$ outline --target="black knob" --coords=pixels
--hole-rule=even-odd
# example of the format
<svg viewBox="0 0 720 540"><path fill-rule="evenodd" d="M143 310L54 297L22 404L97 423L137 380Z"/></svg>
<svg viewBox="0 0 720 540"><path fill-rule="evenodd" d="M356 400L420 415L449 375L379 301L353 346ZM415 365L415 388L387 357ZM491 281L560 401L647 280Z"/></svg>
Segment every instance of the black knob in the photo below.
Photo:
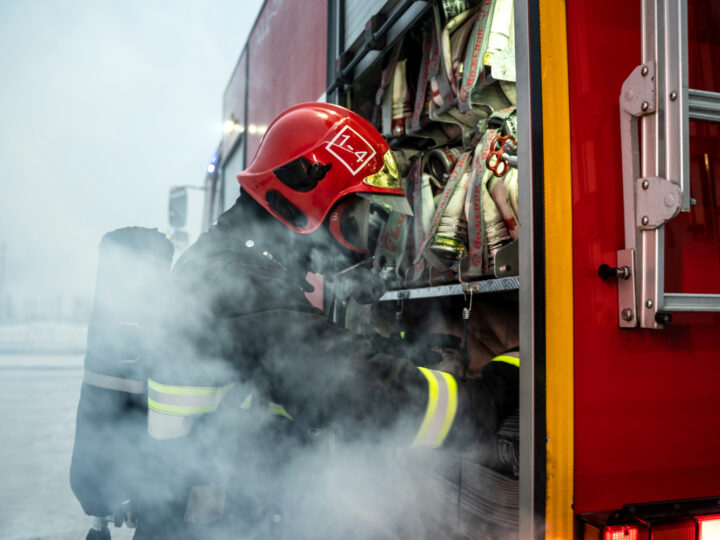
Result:
<svg viewBox="0 0 720 540"><path fill-rule="evenodd" d="M616 278L628 279L630 276L630 270L628 266L623 266L616 268L610 266L606 264L601 264L598 268L598 275L601 279L606 280L609 278L618 277Z"/></svg>
<svg viewBox="0 0 720 540"><path fill-rule="evenodd" d="M616 277L626 279L628 278L630 274L629 269L626 265L618 268L612 267L606 264L601 264L598 268L598 275L602 280L606 280L610 278Z"/></svg>
<svg viewBox="0 0 720 540"><path fill-rule="evenodd" d="M617 276L617 268L613 268L606 264L601 264L598 269L598 275L602 280L606 280L609 278Z"/></svg>
<svg viewBox="0 0 720 540"><path fill-rule="evenodd" d="M666 311L658 311L655 315L655 320L658 324L667 325L671 323L673 318L671 313Z"/></svg>

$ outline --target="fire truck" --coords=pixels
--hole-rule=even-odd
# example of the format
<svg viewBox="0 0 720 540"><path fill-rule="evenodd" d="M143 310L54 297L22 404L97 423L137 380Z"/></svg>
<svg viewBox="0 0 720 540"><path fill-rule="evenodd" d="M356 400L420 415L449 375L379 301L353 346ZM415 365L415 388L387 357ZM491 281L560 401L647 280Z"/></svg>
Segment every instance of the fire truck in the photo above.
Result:
<svg viewBox="0 0 720 540"><path fill-rule="evenodd" d="M612 0L605 2L546 0L265 0L223 96L224 132L204 177L204 229L234 202L239 190L235 175L250 162L269 123L279 112L296 103L321 100L347 106L376 123L399 156L409 156L408 189L416 209L422 206L425 173L445 185L430 186L435 204L421 228L419 213L403 228L389 217L384 235L406 258L386 253L387 290L379 300L402 321L418 307L445 302L449 321L461 328L473 297L491 314L495 306L509 312L518 332L520 355L519 476L508 489L514 536L523 539L720 539L720 129L720 3L713 0ZM463 207L441 239L443 212L466 176L455 172L463 158L486 180L471 179ZM431 154L440 150L447 159L434 175ZM458 522L469 504L458 491ZM493 537L466 525L467 537ZM326 287L324 307L338 302ZM500 108L486 94L501 90ZM496 224L507 232L493 240L491 230ZM473 181L482 194L473 200ZM504 190L497 198L490 183Z"/></svg>

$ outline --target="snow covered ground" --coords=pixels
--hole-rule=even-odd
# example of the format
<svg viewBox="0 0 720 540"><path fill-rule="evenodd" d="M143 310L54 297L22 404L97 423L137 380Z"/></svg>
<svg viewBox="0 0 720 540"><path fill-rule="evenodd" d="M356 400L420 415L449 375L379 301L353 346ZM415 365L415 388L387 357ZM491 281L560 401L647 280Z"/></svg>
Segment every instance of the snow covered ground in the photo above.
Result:
<svg viewBox="0 0 720 540"><path fill-rule="evenodd" d="M0 354L0 539L8 540L84 540L92 520L83 513L69 486L69 468L74 437L75 415L81 385L83 358L82 354L57 355L40 354L36 351L32 354ZM130 540L133 530L110 527L112 538L116 540Z"/></svg>

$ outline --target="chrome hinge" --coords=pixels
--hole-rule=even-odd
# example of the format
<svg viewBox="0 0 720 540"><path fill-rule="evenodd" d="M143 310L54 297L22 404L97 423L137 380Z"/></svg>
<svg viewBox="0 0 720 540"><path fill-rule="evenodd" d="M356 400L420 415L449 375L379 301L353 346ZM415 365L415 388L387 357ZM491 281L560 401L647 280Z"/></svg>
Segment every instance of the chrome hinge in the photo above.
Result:
<svg viewBox="0 0 720 540"><path fill-rule="evenodd" d="M657 228L676 216L681 211L682 192L678 183L658 177L638 178L635 184L636 207L635 212L635 226L639 229L649 230Z"/></svg>

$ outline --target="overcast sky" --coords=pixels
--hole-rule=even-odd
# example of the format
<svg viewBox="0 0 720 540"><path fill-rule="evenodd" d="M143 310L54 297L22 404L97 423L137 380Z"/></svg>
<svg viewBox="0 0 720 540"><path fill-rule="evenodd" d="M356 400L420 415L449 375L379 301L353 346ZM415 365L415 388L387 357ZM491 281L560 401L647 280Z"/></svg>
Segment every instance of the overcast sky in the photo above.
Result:
<svg viewBox="0 0 720 540"><path fill-rule="evenodd" d="M208 163L222 135L222 94L263 1L259 0L0 0L0 245L6 245L5 292L20 296L93 295L97 246L103 233L123 226L134 225L167 229L167 193L171 184L201 184Z"/></svg>

